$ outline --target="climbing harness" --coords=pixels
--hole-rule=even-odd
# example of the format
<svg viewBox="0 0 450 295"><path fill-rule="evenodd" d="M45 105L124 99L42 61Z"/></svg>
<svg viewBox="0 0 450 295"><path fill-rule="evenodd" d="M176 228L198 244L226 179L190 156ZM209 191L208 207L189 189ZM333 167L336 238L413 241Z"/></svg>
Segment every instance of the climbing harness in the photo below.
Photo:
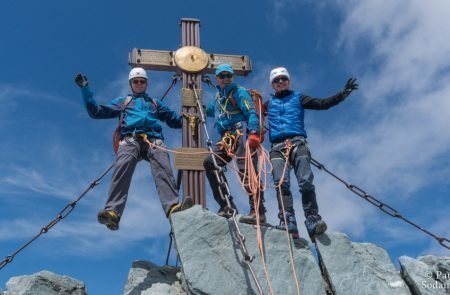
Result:
<svg viewBox="0 0 450 295"><path fill-rule="evenodd" d="M107 168L98 178L91 182L88 188L83 192L81 194L78 198L68 203L58 214L54 219L41 229L39 233L19 248L12 254L5 257L5 258L0 264L0 270L4 268L7 264L11 263L16 255L38 238L42 235L46 233L61 220L66 218L74 209L77 204L89 191L99 184L101 180L115 165L117 160Z"/></svg>
<svg viewBox="0 0 450 295"><path fill-rule="evenodd" d="M397 210L372 196L357 186L349 183L330 171L322 164L315 159L311 158L311 163L320 170L324 171L345 185L352 192L373 205L391 217L398 218L402 220L437 240L441 246L450 249L450 239L438 236L427 230L417 224L406 218L401 215Z"/></svg>
<svg viewBox="0 0 450 295"><path fill-rule="evenodd" d="M125 112L125 110L130 101L131 101L132 97L133 96L129 95L127 96L126 96L125 100L122 105L118 122L118 125L115 130L113 134L113 140L112 138L113 145L113 149L116 155L117 153L121 136L122 122L124 118Z"/></svg>
<svg viewBox="0 0 450 295"><path fill-rule="evenodd" d="M220 141L216 144L219 148L225 151L230 158L233 158L237 149L237 145L239 141L240 137L244 136L243 135L242 131L238 128L235 129L231 131L226 131L224 135Z"/></svg>

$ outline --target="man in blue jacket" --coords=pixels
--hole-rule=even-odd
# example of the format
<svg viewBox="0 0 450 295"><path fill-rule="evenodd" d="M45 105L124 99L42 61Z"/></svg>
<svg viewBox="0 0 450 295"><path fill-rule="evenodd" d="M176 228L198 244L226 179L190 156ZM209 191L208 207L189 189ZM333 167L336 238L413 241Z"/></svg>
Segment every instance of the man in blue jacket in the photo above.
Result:
<svg viewBox="0 0 450 295"><path fill-rule="evenodd" d="M245 168L245 146L244 137L246 132L251 149L256 149L260 144L260 139L259 134L260 128L259 117L255 110L253 100L246 89L234 83L233 70L230 64L222 64L217 67L215 72L217 87L217 92L215 100L211 102L206 111L207 116L216 118L215 125L222 139L218 142L212 151L220 157L215 156L215 160L220 167L225 167L236 155L236 160L240 175L249 196L250 212L248 216L241 217L240 222L256 224L256 212L254 204L254 197L259 197L260 203L259 210L260 222L266 222L263 192L259 190L255 195L248 189L248 181L243 175ZM220 207L217 215L227 217L231 216L230 208L227 207L226 201L221 198L219 190L222 189L214 172L215 168L214 166L213 155L209 155L204 162L205 171L215 199ZM230 194L229 198L232 209L237 209ZM254 164L256 168L256 159L254 158Z"/></svg>
<svg viewBox="0 0 450 295"><path fill-rule="evenodd" d="M267 102L267 111L269 126L269 139L272 144L270 156L273 167L273 179L277 189L277 196L279 207L280 229L285 229L286 226L295 239L299 236L293 203L293 198L290 189L290 172L293 167L298 183L300 192L302 196L302 202L305 218L305 225L311 240L315 242L315 236L326 231L327 226L320 216L316 198L315 188L313 184L313 175L310 165L311 155L306 140L307 136L304 125L304 109L322 110L328 109L342 102L352 91L357 89L356 79L349 78L343 90L328 98L323 99L310 97L300 92L290 91L290 75L285 67L277 67L270 72L270 83L275 92L272 98Z"/></svg>
<svg viewBox="0 0 450 295"><path fill-rule="evenodd" d="M183 210L191 206L193 202L191 198L186 198L182 203L178 203L178 192L171 167L168 153L155 147L150 147L149 142L156 146L165 148L160 121L164 121L170 128L182 128L182 117L169 108L160 100L149 97L146 92L148 80L145 70L141 68L133 68L129 74L129 82L132 93L125 97L119 97L106 104L98 104L94 99L94 95L88 84L87 78L82 74L76 75L75 82L81 89L83 100L88 113L91 118L98 119L119 118L120 138L115 166L109 191L109 196L105 204L105 208L98 213L98 222L106 225L109 230L119 230L119 222L125 208L130 184L137 162L143 159L149 162L162 207L167 217L172 213Z"/></svg>

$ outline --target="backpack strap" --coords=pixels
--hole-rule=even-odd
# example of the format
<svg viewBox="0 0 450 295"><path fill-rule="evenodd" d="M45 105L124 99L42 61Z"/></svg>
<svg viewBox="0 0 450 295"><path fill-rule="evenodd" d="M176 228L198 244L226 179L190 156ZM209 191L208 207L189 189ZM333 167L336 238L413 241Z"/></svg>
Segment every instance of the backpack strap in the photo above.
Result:
<svg viewBox="0 0 450 295"><path fill-rule="evenodd" d="M237 89L237 87L233 89L232 89L228 95L227 99L231 101L232 105L236 108L238 108L236 101L233 96Z"/></svg>
<svg viewBox="0 0 450 295"><path fill-rule="evenodd" d="M228 115L237 114L241 112L242 112L240 108L237 105L236 101L233 96L237 89L237 87L230 91L228 95L224 105L221 104L219 100L220 96L218 92L216 95L216 100L218 103L223 113L225 113ZM231 103L237 110L233 111L228 111L227 112L226 107L229 100Z"/></svg>
<svg viewBox="0 0 450 295"><path fill-rule="evenodd" d="M130 102L132 98L132 96L131 95L127 95L123 104L122 105L119 118L118 129L122 130L122 122L124 118L125 110L127 106Z"/></svg>

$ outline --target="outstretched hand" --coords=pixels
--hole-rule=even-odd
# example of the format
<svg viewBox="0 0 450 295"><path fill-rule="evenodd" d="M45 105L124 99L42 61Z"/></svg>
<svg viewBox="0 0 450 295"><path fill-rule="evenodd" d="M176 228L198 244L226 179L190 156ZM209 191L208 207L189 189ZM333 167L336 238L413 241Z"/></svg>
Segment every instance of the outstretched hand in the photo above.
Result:
<svg viewBox="0 0 450 295"><path fill-rule="evenodd" d="M80 73L78 73L75 77L74 82L81 88L86 87L88 84L88 80L86 76Z"/></svg>
<svg viewBox="0 0 450 295"><path fill-rule="evenodd" d="M359 86L360 85L356 83L357 78L349 78L346 83L344 87L343 93L345 96L346 98L353 90L357 90Z"/></svg>

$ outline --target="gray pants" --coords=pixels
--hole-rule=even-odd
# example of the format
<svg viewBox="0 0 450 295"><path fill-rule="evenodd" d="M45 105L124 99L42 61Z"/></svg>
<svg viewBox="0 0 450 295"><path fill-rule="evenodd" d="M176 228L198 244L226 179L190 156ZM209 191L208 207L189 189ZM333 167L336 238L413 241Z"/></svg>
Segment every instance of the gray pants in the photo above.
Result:
<svg viewBox="0 0 450 295"><path fill-rule="evenodd" d="M290 139L295 146L291 149L284 178L280 189L276 189L280 214L282 212L281 197L283 200L285 211L295 214L292 194L290 190L290 173L293 168L298 182L299 190L302 195L302 203L305 216L308 216L312 214L318 214L319 209L316 200L315 187L313 184L313 175L310 164L311 155L306 142L303 137L294 137ZM283 152L285 151L285 144L283 143L273 144L270 154L270 157L273 168L273 180L275 185L278 186L280 182L286 162Z"/></svg>
<svg viewBox="0 0 450 295"><path fill-rule="evenodd" d="M142 138L126 137L120 141L117 156L117 161L115 165L109 192L109 196L105 206L105 210L115 210L121 217L125 207L131 181L136 165L140 160L144 159L150 163L152 173L163 210L167 214L171 206L178 203L178 192L171 167L168 153L156 148L150 149L148 144ZM166 147L161 139L148 139L153 143L159 146Z"/></svg>

